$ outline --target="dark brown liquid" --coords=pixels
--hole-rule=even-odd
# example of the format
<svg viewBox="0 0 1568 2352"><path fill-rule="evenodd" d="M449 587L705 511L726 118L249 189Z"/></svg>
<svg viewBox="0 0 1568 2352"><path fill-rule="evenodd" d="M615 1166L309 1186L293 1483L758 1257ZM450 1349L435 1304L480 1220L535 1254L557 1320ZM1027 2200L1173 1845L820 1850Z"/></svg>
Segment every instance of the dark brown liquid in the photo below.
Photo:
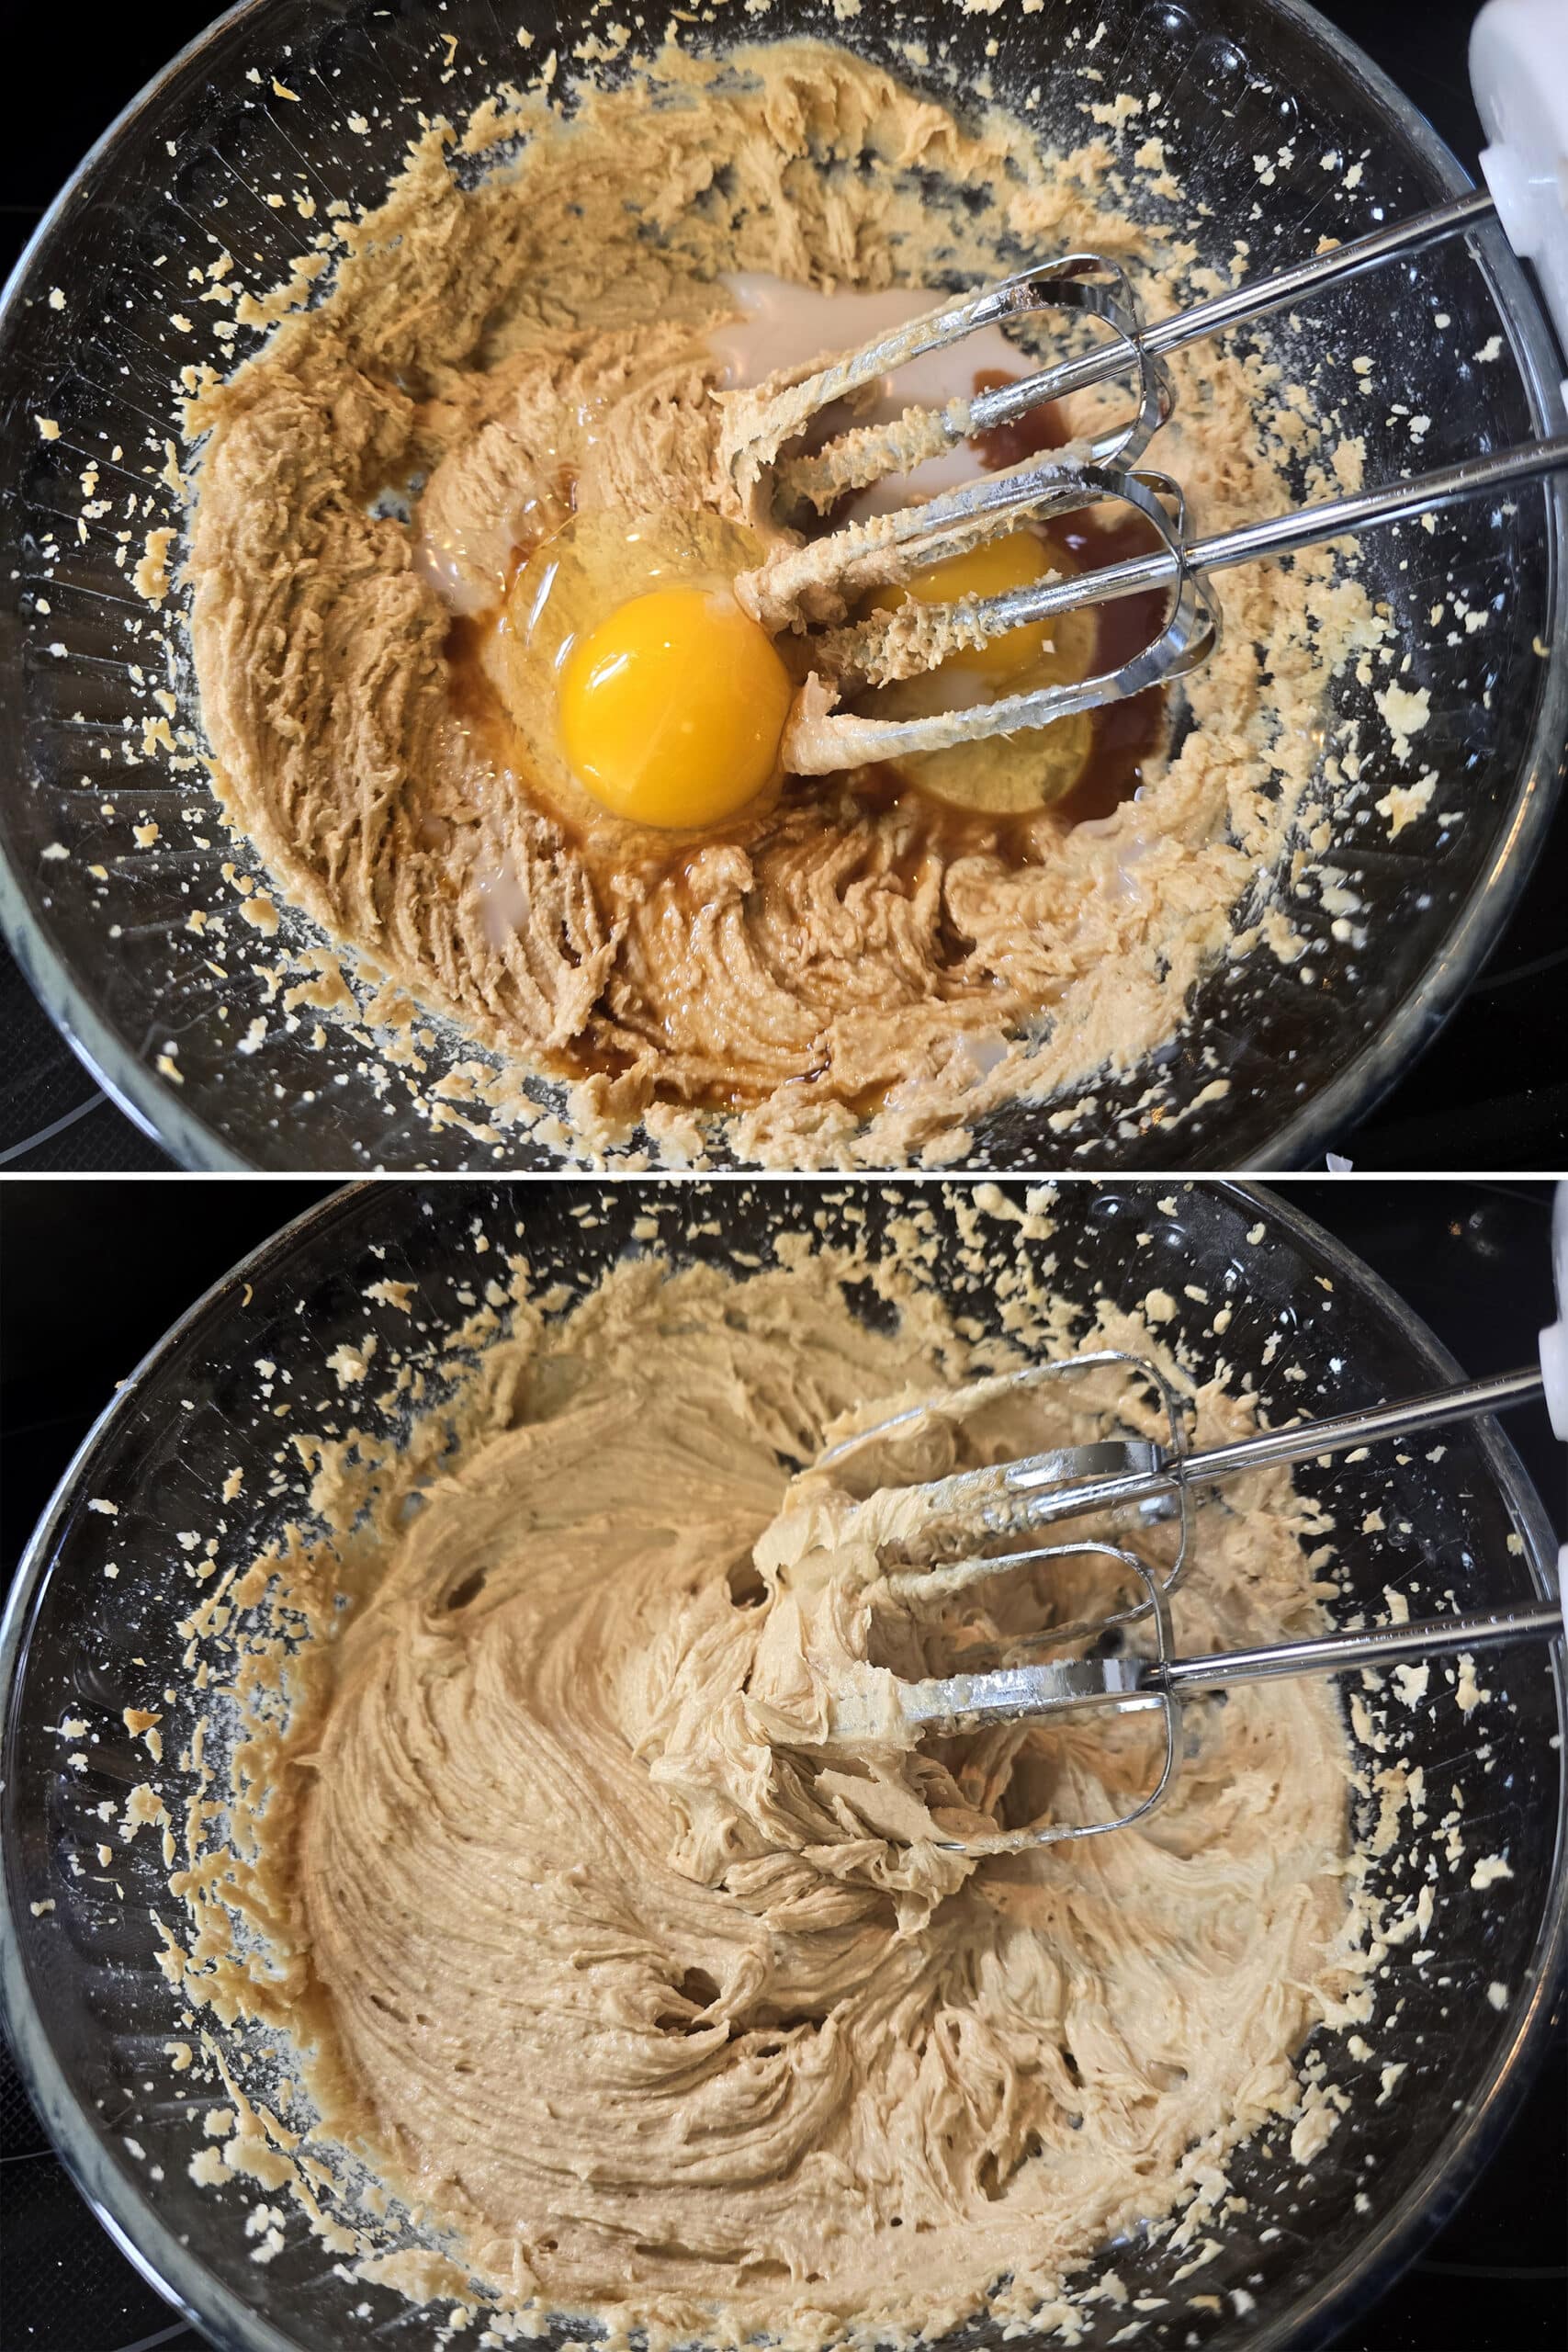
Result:
<svg viewBox="0 0 1568 2352"><path fill-rule="evenodd" d="M491 690L482 667L482 648L504 623L504 611L490 608L480 612L456 616L449 623L444 650L449 666L448 695L456 714L465 722L480 714L484 707L481 695L490 696Z"/></svg>
<svg viewBox="0 0 1568 2352"><path fill-rule="evenodd" d="M524 738L492 678L491 665L511 623L505 604L469 615L457 616L449 623L444 647L447 673L447 695L450 708L473 752L497 772L519 776L524 767Z"/></svg>
<svg viewBox="0 0 1568 2352"><path fill-rule="evenodd" d="M1094 736L1081 779L1055 808L1067 824L1107 816L1134 794L1143 780L1143 763L1164 748L1168 719L1168 690L1156 686L1127 701L1101 706L1090 715ZM1079 571L1098 569L1154 550L1161 542L1153 526L1134 509L1111 504L1069 516L1049 526L1046 536L1061 544ZM1123 596L1096 607L1095 673L1112 671L1154 640L1163 626L1167 599L1164 590ZM1048 402L975 439L984 468L998 470L1065 445L1071 435L1059 405ZM998 371L979 371L974 379L977 394L1015 380Z"/></svg>
<svg viewBox="0 0 1568 2352"><path fill-rule="evenodd" d="M1168 691L1156 685L1124 701L1101 705L1091 713L1093 740L1083 775L1056 809L1071 823L1107 816L1135 793L1144 779L1144 762L1163 751L1168 739ZM1151 643L1163 628L1168 598L1163 589L1123 595L1096 607L1095 668L1098 673L1115 670ZM1092 524L1076 515L1056 527L1082 570L1098 569L1153 551L1163 543L1154 526L1133 508L1111 508Z"/></svg>
<svg viewBox="0 0 1568 2352"><path fill-rule="evenodd" d="M1012 422L975 435L969 445L977 450L983 469L998 472L1033 455L1065 446L1072 436L1059 404L1044 402ZM978 395L1020 380L1001 371L981 370L974 378L974 393Z"/></svg>

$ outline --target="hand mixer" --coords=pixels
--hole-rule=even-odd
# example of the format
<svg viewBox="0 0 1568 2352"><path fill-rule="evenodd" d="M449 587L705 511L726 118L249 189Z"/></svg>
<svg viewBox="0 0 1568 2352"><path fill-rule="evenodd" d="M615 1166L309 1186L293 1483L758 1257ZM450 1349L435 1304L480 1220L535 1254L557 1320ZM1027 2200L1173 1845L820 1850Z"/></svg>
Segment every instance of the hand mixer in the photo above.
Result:
<svg viewBox="0 0 1568 2352"><path fill-rule="evenodd" d="M1190 674L1214 649L1221 621L1210 574L1506 490L1568 465L1568 435L1466 459L1434 472L1193 538L1178 483L1137 462L1174 402L1166 354L1499 218L1517 253L1535 259L1562 334L1568 336L1568 187L1558 168L1568 116L1562 0L1492 0L1472 39L1472 72L1480 109L1495 140L1482 158L1491 192L1475 191L1146 326L1125 273L1096 254L1070 254L940 309L758 401L738 403L725 452L738 489L783 513L822 512L852 492L1087 388L1125 378L1135 390L1132 413L1077 448L1023 462L900 512L854 521L779 554L737 583L741 602L772 631L839 622L863 599L1014 526L1116 501L1144 515L1157 546L1100 570L942 605L910 605L824 631L810 646L817 683L798 700L783 748L791 773L819 774L1033 728ZM885 720L833 709L843 695L926 671L960 648L1133 593L1175 589L1162 632L1131 660L1087 677L926 716ZM850 405L910 360L957 344L980 328L1025 321L1049 310L1100 321L1109 335L1090 349L944 408L909 407L895 423L852 426L809 454L789 448L839 405Z"/></svg>
<svg viewBox="0 0 1568 2352"><path fill-rule="evenodd" d="M1568 1441L1568 1183L1558 1188L1552 1239L1560 1319L1541 1333L1540 1364L1373 1407L1268 1430L1198 1453L1186 1447L1180 1404L1155 1363L1118 1350L1088 1353L982 1380L942 1403L943 1415L959 1420L985 1406L1100 1368L1121 1366L1159 1402L1167 1437L1114 1436L965 1471L901 1491L897 1562L884 1565L890 1591L917 1608L931 1609L982 1580L1077 1561L1101 1565L1139 1596L1122 1610L1059 1624L1010 1644L1007 1661L989 1669L919 1680L891 1675L892 1690L834 1696L830 1736L844 1746L887 1737L890 1704L908 1732L968 1732L1009 1724L1058 1724L1090 1713L1158 1715L1164 1753L1150 1791L1122 1815L1078 1825L1045 1821L977 1838L936 1841L976 1855L1018 1850L1127 1828L1167 1797L1181 1764L1183 1697L1271 1679L1368 1668L1563 1634L1568 1605L1568 1545L1559 1557L1560 1594L1554 1601L1504 1602L1267 1646L1186 1657L1176 1655L1168 1600L1188 1565L1190 1506L1194 1497L1247 1470L1303 1462L1422 1432L1545 1395L1557 1435ZM1132 1511L1145 1520L1179 1511L1182 1532L1174 1565L1158 1571L1128 1546L1093 1539L990 1548L1092 1514ZM922 1407L856 1433L819 1455L814 1467L853 1484L853 1457L924 1419ZM1134 1624L1149 1629L1152 1655L1123 1651L1121 1638ZM1037 1659L1027 1652L1088 1642L1085 1655ZM864 1502L852 1506L839 1540L851 1542Z"/></svg>

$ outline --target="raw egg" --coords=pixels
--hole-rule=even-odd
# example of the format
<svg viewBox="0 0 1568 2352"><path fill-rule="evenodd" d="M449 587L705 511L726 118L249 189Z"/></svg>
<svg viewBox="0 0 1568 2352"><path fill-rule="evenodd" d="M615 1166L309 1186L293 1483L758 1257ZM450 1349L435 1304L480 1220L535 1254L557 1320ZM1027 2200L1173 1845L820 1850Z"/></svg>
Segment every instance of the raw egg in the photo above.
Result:
<svg viewBox="0 0 1568 2352"><path fill-rule="evenodd" d="M708 513L637 518L596 510L578 516L539 547L517 574L507 605L507 701L534 750L540 783L570 815L577 794L628 822L662 830L697 830L723 821L759 798L781 775L780 747L795 684L773 640L734 601L733 581L761 560L753 535Z"/></svg>
<svg viewBox="0 0 1568 2352"><path fill-rule="evenodd" d="M561 670L558 696L562 742L570 766L587 790L616 814L657 828L692 828L714 824L736 813L756 796L775 774L793 689L790 677L766 632L741 610L728 589L684 584L649 592L622 605L571 650Z"/></svg>
<svg viewBox="0 0 1568 2352"><path fill-rule="evenodd" d="M1056 569L1042 539L1022 530L982 542L964 552L916 571L906 583L879 593L874 601L878 609L896 610L911 598L927 605L956 603L968 596L989 597L1037 583ZM962 672L976 672L992 678L1013 680L1043 658L1050 649L1050 630L1047 623L1032 623L953 652L941 667Z"/></svg>
<svg viewBox="0 0 1568 2352"><path fill-rule="evenodd" d="M1083 679L1093 666L1097 625L1092 610L1081 608L1006 632L976 648L964 648L918 677L874 689L856 707L877 718L901 719L937 715ZM1093 743L1092 721L1086 712L1058 718L1048 725L900 757L892 763L899 775L942 800L985 814L1024 814L1048 806L1069 794L1086 771ZM876 609L894 610L909 596L931 605L1004 593L1076 568L1067 552L1029 530L1019 530L919 571L898 588L880 592L872 602Z"/></svg>

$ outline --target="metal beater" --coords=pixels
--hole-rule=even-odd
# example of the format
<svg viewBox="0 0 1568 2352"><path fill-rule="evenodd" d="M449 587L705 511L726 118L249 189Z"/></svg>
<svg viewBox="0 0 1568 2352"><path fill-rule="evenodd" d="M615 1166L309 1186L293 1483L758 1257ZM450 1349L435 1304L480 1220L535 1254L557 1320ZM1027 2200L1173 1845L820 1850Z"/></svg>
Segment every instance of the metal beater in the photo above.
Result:
<svg viewBox="0 0 1568 2352"><path fill-rule="evenodd" d="M1196 1496L1247 1470L1302 1462L1436 1429L1549 1393L1543 1371L1533 1367L1434 1390L1399 1401L1269 1430L1198 1453L1186 1446L1181 1404L1152 1362L1107 1350L990 1377L941 1403L944 1417L956 1419L1032 1388L1114 1365L1144 1384L1166 1427L1162 1440L1119 1435L956 1473L900 1490L898 1558L881 1563L892 1594L929 1610L983 1580L1070 1562L1099 1562L1138 1596L1118 1611L1050 1627L1010 1645L1005 1661L987 1670L919 1680L893 1677L892 1704L911 1732L972 1732L1013 1724L1055 1724L1090 1713L1157 1714L1163 1728L1163 1756L1150 1791L1123 1815L1078 1826L1047 1822L980 1838L943 1841L974 1855L1019 1850L1128 1827L1165 1799L1180 1767L1183 1697L1255 1680L1368 1667L1563 1634L1568 1589L1555 1603L1513 1602L1237 1652L1180 1658L1175 1653L1168 1599L1188 1565L1190 1505ZM1073 1521L1109 1513L1181 1521L1174 1565L1158 1570L1129 1547L1100 1537L996 1548ZM923 1422L928 1408L918 1408L849 1437L819 1456L813 1467L853 1487L855 1455ZM832 1738L848 1746L887 1736L887 1697L841 1694L833 1701ZM1146 1627L1151 1654L1123 1652L1121 1640L1133 1626ZM1088 1654L1041 1658L1028 1653L1089 1643ZM852 1544L864 1500L852 1506L839 1539ZM1555 1383L1550 1397L1568 1433Z"/></svg>
<svg viewBox="0 0 1568 2352"><path fill-rule="evenodd" d="M1478 226L1497 209L1491 196L1478 190L1147 325L1125 272L1096 254L1076 254L1046 263L931 313L763 398L735 397L724 452L741 496L771 504L783 520L828 510L848 493L1018 420L1036 407L1114 379L1130 382L1134 401L1126 417L1080 446L1014 465L917 506L856 522L776 554L736 584L742 603L773 633L829 624L811 644L818 685L803 697L784 741L784 765L795 774L818 774L1033 728L1190 674L1216 645L1221 619L1209 574L1492 493L1568 465L1568 435L1542 440L1202 537L1190 537L1179 485L1137 462L1174 403L1166 354ZM882 721L832 708L841 696L925 671L950 652L1079 607L1163 587L1176 592L1163 631L1131 661L1087 678L926 717ZM1138 510L1161 544L1149 552L1092 571L955 604L910 605L841 626L861 599L1015 526L1111 502ZM1049 311L1100 321L1108 334L1094 348L943 408L910 407L896 423L852 426L808 455L789 449L826 412L860 395L913 358L955 345L981 327L1024 322Z"/></svg>

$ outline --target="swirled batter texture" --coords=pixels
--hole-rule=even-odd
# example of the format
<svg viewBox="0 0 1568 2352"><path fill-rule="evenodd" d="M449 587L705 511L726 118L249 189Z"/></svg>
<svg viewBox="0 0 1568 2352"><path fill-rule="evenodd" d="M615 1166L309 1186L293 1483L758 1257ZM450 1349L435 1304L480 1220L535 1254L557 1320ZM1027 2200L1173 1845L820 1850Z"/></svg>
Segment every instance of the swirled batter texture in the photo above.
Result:
<svg viewBox="0 0 1568 2352"><path fill-rule="evenodd" d="M1052 157L1023 124L992 113L968 124L842 50L787 42L695 62L672 51L615 90L583 93L569 124L538 102L480 111L463 139L432 130L387 201L353 228L333 290L195 408L210 437L202 461L191 559L194 655L220 796L279 887L352 960L491 1049L502 1074L464 1079L497 1119L532 1116L525 1081L551 1072L567 1083L570 1144L592 1151L636 1136L690 1158L719 1140L742 1158L795 1167L961 1158L976 1120L1022 1093L1041 1099L1106 1067L1126 1069L1175 1033L1198 978L1232 944L1238 901L1275 867L1318 757L1312 732L1331 674L1375 624L1325 550L1226 576L1226 640L1190 694L1192 728L1174 758L1150 760L1139 798L1081 822L1068 802L1004 824L940 822L919 793L872 790L863 774L785 782L714 835L671 837L552 801L471 679L452 600L471 615L570 511L739 514L718 455L718 367L705 336L733 311L720 273L753 269L816 287L972 282L1074 247L1135 261L1152 311L1223 282L1190 242L1155 139L1139 167L1154 194L1135 204L1104 137ZM1175 358L1180 404L1157 449L1216 528L1296 503L1281 465L1314 466L1318 436L1306 395L1257 358L1202 346ZM475 174L520 129L527 142L505 170Z"/></svg>
<svg viewBox="0 0 1568 2352"><path fill-rule="evenodd" d="M942 1408L971 1353L930 1295L908 1294L895 1329L869 1331L829 1264L749 1279L627 1266L563 1325L538 1330L492 1385L492 1426L440 1473L330 1652L331 1690L270 1862L274 1916L298 1918L325 2126L370 2145L386 2177L457 2238L463 2265L502 2298L729 2340L760 2327L820 2342L845 2329L933 2329L986 2303L1021 2314L1114 2232L1162 2217L1208 2182L1230 2144L1301 2101L1293 2058L1310 2028L1339 2011L1348 1984L1346 1747L1330 1690L1292 1682L1193 1711L1186 1770L1170 1804L1133 1831L977 1862L943 1842L1035 1819L1095 1815L1132 1796L1150 1765L1145 1733L1100 1724L838 1747L825 1736L832 1691L886 1671L941 1670L974 1642L1070 1615L1103 1593L1087 1569L981 1586L953 1623L914 1609L889 1589L908 1481L1032 1444L1096 1435L1116 1414L1155 1427L1118 1369L1056 1394L956 1418ZM1318 1523L1278 1472L1240 1481L1201 1520L1201 1566L1179 1603L1183 1640L1211 1646L1299 1633L1317 1615L1300 1538ZM932 1405L839 1472L808 1469L823 1441L929 1398ZM1247 1427L1245 1408L1213 1389L1196 1399L1200 1442Z"/></svg>

